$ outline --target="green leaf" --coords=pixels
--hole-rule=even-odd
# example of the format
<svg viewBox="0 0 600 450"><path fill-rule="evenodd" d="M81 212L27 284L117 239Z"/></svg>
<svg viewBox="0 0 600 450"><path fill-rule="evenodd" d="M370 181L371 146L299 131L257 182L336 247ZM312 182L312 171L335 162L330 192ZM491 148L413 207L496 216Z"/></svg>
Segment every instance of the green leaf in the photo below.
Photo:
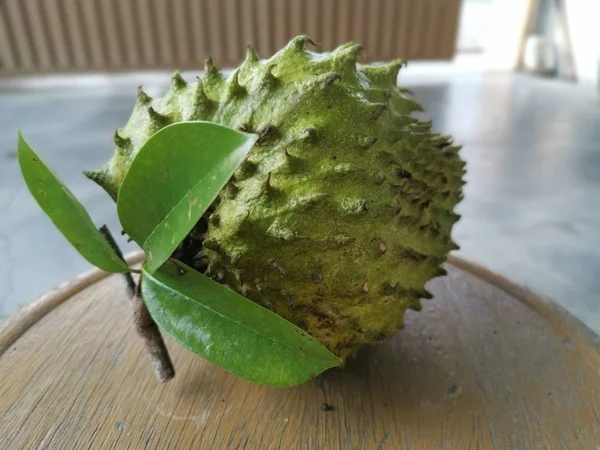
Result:
<svg viewBox="0 0 600 450"><path fill-rule="evenodd" d="M128 170L119 192L117 207L122 226L132 239L142 246L146 254L148 271L152 273L165 262L209 207L258 139L257 135L244 133L210 122L195 121L174 123L162 129L149 138L139 151Z"/></svg>
<svg viewBox="0 0 600 450"><path fill-rule="evenodd" d="M18 144L18 157L21 170L27 186L40 207L50 218L59 230L83 257L96 266L108 272L124 273L129 271L125 262L118 257L94 224L86 210L68 189L44 163L19 133Z"/></svg>
<svg viewBox="0 0 600 450"><path fill-rule="evenodd" d="M142 294L151 315L159 327L177 341L192 351L242 378L267 385L280 386L291 386L305 382L327 369L341 364L341 360L308 334L276 314L247 299L180 262L169 260L152 275L143 266L142 277Z"/></svg>

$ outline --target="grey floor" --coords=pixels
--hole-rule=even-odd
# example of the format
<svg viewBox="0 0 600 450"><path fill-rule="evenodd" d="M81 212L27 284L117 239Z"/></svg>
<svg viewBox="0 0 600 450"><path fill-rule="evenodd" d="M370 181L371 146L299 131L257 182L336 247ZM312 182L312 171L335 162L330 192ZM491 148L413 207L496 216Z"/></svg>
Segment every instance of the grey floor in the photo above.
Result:
<svg viewBox="0 0 600 450"><path fill-rule="evenodd" d="M488 267L559 303L598 333L600 328L600 101L592 89L524 76L473 73L413 72L409 69L401 80L425 107L437 130L452 134L463 147L462 154L469 164L465 198L457 210L463 217L454 230L455 239L462 247L458 254ZM134 102L136 80L113 82L104 79L99 85L79 82L79 87L49 90L35 83L27 89L0 91L0 312L0 318L12 313L20 306L44 292L90 267L66 242L40 210L26 189L20 175L15 151L17 130L21 129L32 145L66 182L89 210L98 224L107 223L115 231L120 230L112 202L105 193L81 174L82 169L98 167L112 155L112 131L124 123ZM152 77L146 85L151 93L161 92L169 81L166 75ZM134 249L120 239L125 251Z"/></svg>

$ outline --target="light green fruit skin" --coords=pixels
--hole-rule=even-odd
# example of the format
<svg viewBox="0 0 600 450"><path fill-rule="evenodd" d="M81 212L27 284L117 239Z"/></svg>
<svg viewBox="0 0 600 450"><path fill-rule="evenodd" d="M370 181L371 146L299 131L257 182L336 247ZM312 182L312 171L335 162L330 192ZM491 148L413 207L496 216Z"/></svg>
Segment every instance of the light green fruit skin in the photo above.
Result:
<svg viewBox="0 0 600 450"><path fill-rule="evenodd" d="M170 90L163 98L151 100L141 90L134 112L125 127L116 132L117 150L105 167L87 174L115 198L130 162L151 134L169 123L184 120L209 120L234 128L258 133L262 137L216 201L204 242L210 276L302 327L338 355L345 358L363 345L386 339L402 326L404 312L409 308L420 310L420 299L430 297L424 286L430 279L445 273L440 267L450 250L457 248L451 238L452 225L460 218L452 211L462 197L464 164L450 138L432 132L431 124L410 116L412 112L423 110L395 83L403 60L375 66L357 64L359 45L346 44L329 53L315 53L305 48L310 39L300 35L267 61L260 60L251 48L241 66L225 79L208 59L203 78L189 85L176 73Z"/></svg>

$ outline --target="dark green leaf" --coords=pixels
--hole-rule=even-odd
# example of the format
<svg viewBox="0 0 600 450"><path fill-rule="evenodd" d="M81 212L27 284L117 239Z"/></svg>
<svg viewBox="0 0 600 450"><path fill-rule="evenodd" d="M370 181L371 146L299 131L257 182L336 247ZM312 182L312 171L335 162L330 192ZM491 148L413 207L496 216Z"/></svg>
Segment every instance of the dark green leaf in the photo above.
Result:
<svg viewBox="0 0 600 450"><path fill-rule="evenodd" d="M242 378L267 385L288 386L303 383L327 369L341 364L341 360L304 331L277 315L181 263L170 260L152 275L143 268L142 294L150 313L160 328L185 347Z"/></svg>
<svg viewBox="0 0 600 450"><path fill-rule="evenodd" d="M211 204L244 159L259 136L240 132L214 123L197 121L176 123L165 127L149 138L136 156L129 168L119 192L117 208L122 226L132 239L142 246L146 254L148 271L153 272L163 264L190 231Z"/></svg>
<svg viewBox="0 0 600 450"><path fill-rule="evenodd" d="M48 167L43 162L19 133L18 146L18 157L21 170L27 186L40 207L50 218L59 230L83 257L96 266L108 272L124 273L129 270L124 261L118 257L96 227L85 209L81 204Z"/></svg>

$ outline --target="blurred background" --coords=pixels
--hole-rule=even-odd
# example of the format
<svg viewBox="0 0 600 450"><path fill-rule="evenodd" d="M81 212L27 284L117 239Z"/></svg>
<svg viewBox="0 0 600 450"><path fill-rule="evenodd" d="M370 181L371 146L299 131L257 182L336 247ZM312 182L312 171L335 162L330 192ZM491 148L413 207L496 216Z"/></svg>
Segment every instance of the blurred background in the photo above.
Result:
<svg viewBox="0 0 600 450"><path fill-rule="evenodd" d="M239 65L249 44L255 46L262 57L269 57L295 35L307 34L325 51L350 40L363 44L362 62L379 62L397 58L410 60L397 81L412 91L415 99L423 104L435 130L454 135L467 162L465 197L457 210L462 216L453 233L461 248L456 254L481 264L559 303L594 330L600 333L600 66L600 1L587 0L0 0L0 320L31 300L91 267L68 244L38 207L24 185L16 157L16 131L21 130L32 145L84 203L98 225L106 223L118 234L119 226L112 200L80 172L101 166L113 153L112 133L128 119L139 84L151 95L160 95L168 88L172 71L180 69L188 80L201 73L204 58L210 55L224 70ZM124 251L135 249L119 238Z"/></svg>

